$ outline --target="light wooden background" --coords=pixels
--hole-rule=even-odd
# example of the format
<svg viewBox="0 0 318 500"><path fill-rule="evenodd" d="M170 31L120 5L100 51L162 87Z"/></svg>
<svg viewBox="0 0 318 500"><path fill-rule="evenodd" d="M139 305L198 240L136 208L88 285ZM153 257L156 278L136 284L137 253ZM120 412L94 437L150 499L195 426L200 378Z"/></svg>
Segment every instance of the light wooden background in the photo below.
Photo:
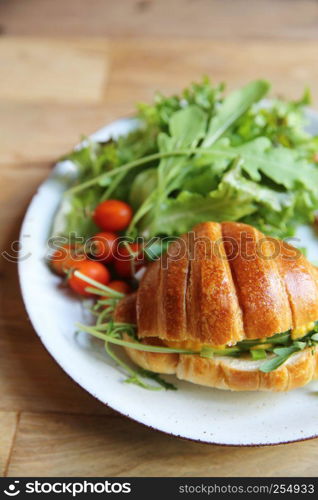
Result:
<svg viewBox="0 0 318 500"><path fill-rule="evenodd" d="M87 134L113 119L131 113L135 100L150 100L155 88L167 92L178 91L190 81L205 73L216 81L227 80L232 88L255 77L266 77L272 80L275 92L297 98L305 85L310 85L318 108L318 3L312 0L250 1L177 0L173 1L43 0L0 0L0 232L1 248L8 248L17 237L22 217L29 200L39 184L47 175L55 159L72 147L82 133ZM92 398L67 377L44 349L29 323L20 298L16 266L1 259L0 386L0 471L2 475L93 476L103 475L126 476L232 476L294 476L317 475L318 440L276 447L243 449L203 445L180 440L157 433L125 419Z"/></svg>

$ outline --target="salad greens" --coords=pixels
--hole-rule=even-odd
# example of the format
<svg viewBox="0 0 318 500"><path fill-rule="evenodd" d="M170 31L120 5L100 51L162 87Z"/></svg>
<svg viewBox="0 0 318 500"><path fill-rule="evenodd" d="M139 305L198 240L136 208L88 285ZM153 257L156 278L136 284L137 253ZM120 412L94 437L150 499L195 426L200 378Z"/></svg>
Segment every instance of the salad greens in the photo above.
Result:
<svg viewBox="0 0 318 500"><path fill-rule="evenodd" d="M291 236L298 224L311 222L318 205L318 167L317 162L318 136L313 137L305 131L304 107L311 102L308 89L299 101L276 99L267 102L261 101L269 91L269 83L262 80L254 81L225 96L223 84L214 86L205 77L201 82L192 84L178 96L166 97L157 93L152 104L139 104L137 114L137 128L127 135L104 143L86 141L84 146L64 158L75 163L78 168L77 182L65 193L64 206L65 222L61 232L65 235L75 232L79 236L90 237L96 230L90 216L97 204L110 197L126 201L134 207L135 215L126 233L130 237L141 235L148 238L159 235L177 236L190 229L195 223L210 220L219 221L226 220L241 221L254 225L267 234L280 237Z"/></svg>

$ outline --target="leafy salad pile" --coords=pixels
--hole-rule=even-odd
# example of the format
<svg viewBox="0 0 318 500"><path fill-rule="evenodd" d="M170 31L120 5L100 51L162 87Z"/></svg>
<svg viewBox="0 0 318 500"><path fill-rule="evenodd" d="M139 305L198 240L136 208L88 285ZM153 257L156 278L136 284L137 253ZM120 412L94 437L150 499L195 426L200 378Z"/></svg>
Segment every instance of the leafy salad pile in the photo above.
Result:
<svg viewBox="0 0 318 500"><path fill-rule="evenodd" d="M152 104L138 104L138 127L127 135L104 143L86 141L85 146L63 158L75 162L78 172L77 181L64 195L68 207L62 233L67 234L74 233L88 238L96 231L90 215L98 203L109 198L123 200L134 208L134 216L125 234L130 237L177 236L191 229L195 223L206 221L242 221L255 226L264 232L281 238L291 236L298 224L311 222L318 207L318 136L312 136L305 131L306 122L303 108L311 101L307 90L299 101L276 100L262 101L270 89L267 81L256 80L225 96L223 84L213 86L206 77L202 82L193 84L178 96L166 97L158 93Z"/></svg>

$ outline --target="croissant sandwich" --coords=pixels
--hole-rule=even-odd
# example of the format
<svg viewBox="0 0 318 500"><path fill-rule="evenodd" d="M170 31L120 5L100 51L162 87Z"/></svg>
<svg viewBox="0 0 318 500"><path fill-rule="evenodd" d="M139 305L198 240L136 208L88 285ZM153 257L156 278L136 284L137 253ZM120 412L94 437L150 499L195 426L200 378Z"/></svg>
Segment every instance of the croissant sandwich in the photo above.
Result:
<svg viewBox="0 0 318 500"><path fill-rule="evenodd" d="M218 223L208 222L198 225L189 233L171 243L166 254L148 267L136 293L128 296L120 301L115 312L115 321L137 324L136 336L133 340L127 333L124 337L138 346L149 346L149 350L125 347L130 358L142 368L162 374L174 374L181 379L205 386L238 391L252 391L259 390L284 391L302 386L318 376L318 270L297 250L285 242L268 237L249 225L231 222Z"/></svg>

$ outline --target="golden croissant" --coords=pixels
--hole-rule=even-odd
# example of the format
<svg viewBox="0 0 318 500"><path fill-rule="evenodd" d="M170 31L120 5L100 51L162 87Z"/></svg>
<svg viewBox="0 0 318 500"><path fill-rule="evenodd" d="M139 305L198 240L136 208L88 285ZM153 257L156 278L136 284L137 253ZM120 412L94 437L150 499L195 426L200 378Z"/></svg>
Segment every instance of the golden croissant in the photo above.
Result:
<svg viewBox="0 0 318 500"><path fill-rule="evenodd" d="M143 368L163 374L175 374L178 378L202 385L221 389L242 390L264 390L283 391L302 386L318 376L318 336L315 332L318 318L318 270L300 252L285 242L266 236L254 228L245 224L230 222L219 223L207 222L195 226L192 231L173 242L162 257L148 266L137 292L122 299L115 312L115 320L137 324L137 339L144 344L191 350L196 354L170 353L157 353L126 348L128 354L132 360Z"/></svg>

